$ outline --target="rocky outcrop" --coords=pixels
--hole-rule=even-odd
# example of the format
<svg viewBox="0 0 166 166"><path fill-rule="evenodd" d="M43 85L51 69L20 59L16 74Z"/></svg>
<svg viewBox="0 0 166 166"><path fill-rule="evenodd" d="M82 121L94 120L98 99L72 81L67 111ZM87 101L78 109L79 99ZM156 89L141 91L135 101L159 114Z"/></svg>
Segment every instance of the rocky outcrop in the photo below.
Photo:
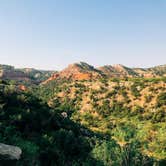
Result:
<svg viewBox="0 0 166 166"><path fill-rule="evenodd" d="M81 63L77 63L69 65L66 69L62 70L59 74L60 77L63 78L78 80L88 80L93 78L97 78L101 77L101 73L100 71L96 69L92 66L84 62L79 62Z"/></svg>
<svg viewBox="0 0 166 166"><path fill-rule="evenodd" d="M18 88L19 90L23 91L27 91L27 87L23 85L19 85Z"/></svg>
<svg viewBox="0 0 166 166"><path fill-rule="evenodd" d="M19 160L21 156L22 152L22 151L19 147L10 145L5 145L7 144L0 143L0 153L1 159L6 160L4 159L9 160Z"/></svg>
<svg viewBox="0 0 166 166"><path fill-rule="evenodd" d="M0 76L4 79L16 80L21 81L30 81L30 78L28 77L29 76L24 73L20 71L8 70L5 71L5 69L2 73L2 76Z"/></svg>
<svg viewBox="0 0 166 166"><path fill-rule="evenodd" d="M42 82L47 79L52 75L53 71L38 70L31 68L29 68L17 69L12 66L6 65L0 65L0 78L5 79L13 80L21 82L23 81L26 82L34 83L38 83Z"/></svg>
<svg viewBox="0 0 166 166"><path fill-rule="evenodd" d="M62 79L79 80L88 80L92 79L101 78L102 76L102 72L100 70L96 69L92 66L84 62L82 62L78 63L70 64L68 67L61 71L54 74L48 79L44 82L42 83L44 84L50 81L58 79Z"/></svg>

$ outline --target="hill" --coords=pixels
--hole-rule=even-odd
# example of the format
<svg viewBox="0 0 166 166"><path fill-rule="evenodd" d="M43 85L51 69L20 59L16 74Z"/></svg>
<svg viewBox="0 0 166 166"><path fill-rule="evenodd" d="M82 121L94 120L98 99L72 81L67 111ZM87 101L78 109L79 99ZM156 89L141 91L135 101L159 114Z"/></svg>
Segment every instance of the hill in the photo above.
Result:
<svg viewBox="0 0 166 166"><path fill-rule="evenodd" d="M40 82L44 77L41 75L35 79L35 83L25 79L24 83L29 85L27 89L17 77L14 81L9 79L15 77L10 77L0 80L0 143L17 146L23 151L20 160L8 163L0 154L0 164L18 166L90 166L94 165L101 166L153 166L155 165L162 166L166 165L166 90L165 66L159 66L146 69L138 68L129 68L122 65L112 65L96 68L83 62L70 65L65 69L59 72L54 72L53 76L45 80ZM16 69L10 66L3 66L3 70L19 72L26 75L33 80L35 75L43 71L32 69ZM44 71L43 76L48 73Z"/></svg>
<svg viewBox="0 0 166 166"><path fill-rule="evenodd" d="M18 69L12 66L8 65L0 65L0 78L3 79L9 80L13 80L21 82L37 83L41 82L45 80L51 76L53 72L54 71L35 70L37 69L30 68Z"/></svg>
<svg viewBox="0 0 166 166"><path fill-rule="evenodd" d="M112 65L114 66L109 65L101 67L98 69L101 71L108 77L116 77L120 78L129 77L137 77L139 76L137 72L136 72L132 69L122 65L118 64L116 65Z"/></svg>
<svg viewBox="0 0 166 166"><path fill-rule="evenodd" d="M18 161L13 159L7 160L10 156L5 156L5 153L10 153L1 147L0 160L0 165L5 166L9 165L12 166L53 166L51 165L60 166L72 166L77 163L83 163L89 158L92 162L96 163L95 159L91 159L90 154L91 148L90 141L96 135L84 127L70 120L70 116L64 116L64 109L66 108L60 109L62 108L51 109L46 103L34 96L31 92L27 92L17 91L15 85L10 83L9 81L0 81L0 142L7 144L16 146L21 148L22 153L21 157ZM15 151L11 152L14 156Z"/></svg>
<svg viewBox="0 0 166 166"><path fill-rule="evenodd" d="M44 84L52 80L64 79L69 80L67 79L74 80L94 80L104 78L133 78L137 77L144 78L148 78L161 77L166 76L166 65L153 67L151 68L130 68L123 65L118 64L116 65L108 65L96 68L84 62L79 62L81 63L75 63L68 66L68 67L61 71L57 72L50 77L49 79L42 83Z"/></svg>
<svg viewBox="0 0 166 166"><path fill-rule="evenodd" d="M89 129L89 130L104 136L107 140L103 140L99 143L96 142L93 151L93 155L103 162L105 166L120 165L128 166L129 164L136 166L144 165L149 166L156 164L163 166L166 164L166 152L164 149L166 142L166 136L164 130L166 130L166 79L164 78L139 78L108 78L92 80L65 80L67 79L53 80L42 85L39 88L36 95L41 97L52 108L69 105L75 110L70 117L73 121L82 125ZM117 159L118 155L122 156ZM131 158L128 158L129 153ZM114 140L116 144L114 147ZM67 110L64 112L68 112L68 108ZM120 150L118 154L116 152Z"/></svg>
<svg viewBox="0 0 166 166"><path fill-rule="evenodd" d="M66 68L63 70L52 75L49 79L44 82L45 83L46 83L51 80L62 79L80 80L87 80L101 78L102 76L102 72L100 70L96 69L92 66L84 62L79 62L81 63L77 63L71 64Z"/></svg>
<svg viewBox="0 0 166 166"><path fill-rule="evenodd" d="M149 68L130 68L120 64L114 65L107 65L96 68L95 67L84 62L80 62L78 63L70 64L68 67L60 71L55 71L39 70L31 68L25 68L19 69L12 67L14 66L6 65L0 65L0 78L24 82L35 83L42 83L44 84L50 81L55 80L63 79L70 80L93 80L107 78L136 78L134 77L147 78L162 77L166 76L166 65L162 65Z"/></svg>

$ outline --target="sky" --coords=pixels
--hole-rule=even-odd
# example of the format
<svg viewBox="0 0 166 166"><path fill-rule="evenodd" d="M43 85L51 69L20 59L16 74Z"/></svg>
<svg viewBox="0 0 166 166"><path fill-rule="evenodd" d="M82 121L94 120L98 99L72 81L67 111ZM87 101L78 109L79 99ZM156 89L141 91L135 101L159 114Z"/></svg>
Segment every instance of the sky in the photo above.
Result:
<svg viewBox="0 0 166 166"><path fill-rule="evenodd" d="M68 64L83 61L95 66L100 66L110 64L122 64L131 67L148 67L157 65L166 64L166 0L0 0L0 64L9 64L18 67L32 67L40 69L51 69L59 70L67 66Z"/></svg>

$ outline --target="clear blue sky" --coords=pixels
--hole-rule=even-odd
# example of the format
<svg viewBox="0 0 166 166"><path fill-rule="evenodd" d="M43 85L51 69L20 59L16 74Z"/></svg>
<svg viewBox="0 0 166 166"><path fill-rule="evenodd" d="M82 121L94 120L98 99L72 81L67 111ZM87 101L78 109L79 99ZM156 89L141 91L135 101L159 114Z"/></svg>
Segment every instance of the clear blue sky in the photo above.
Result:
<svg viewBox="0 0 166 166"><path fill-rule="evenodd" d="M99 66L106 64L115 64L120 63L132 67L147 67L162 64L166 64L166 0L0 0L0 64L9 64L14 65L17 67L33 67L45 69L61 69L70 63L82 61Z"/></svg>

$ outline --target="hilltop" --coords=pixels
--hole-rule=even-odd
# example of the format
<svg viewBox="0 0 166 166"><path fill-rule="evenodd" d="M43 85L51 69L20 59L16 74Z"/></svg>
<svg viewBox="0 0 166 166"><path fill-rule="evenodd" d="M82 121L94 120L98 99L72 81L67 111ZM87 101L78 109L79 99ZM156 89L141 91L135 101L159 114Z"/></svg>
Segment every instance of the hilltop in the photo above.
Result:
<svg viewBox="0 0 166 166"><path fill-rule="evenodd" d="M80 62L78 63L74 63L69 65L64 69L60 71L39 70L31 68L24 68L18 69L13 66L7 65L0 65L0 78L5 79L20 81L35 83L42 83L44 84L50 81L55 80L63 79L70 80L93 80L105 78L136 78L134 77L147 78L162 77L166 76L166 65L161 65L153 67L147 68L131 68L120 64L112 65L107 65L99 67L95 67L84 62Z"/></svg>
<svg viewBox="0 0 166 166"><path fill-rule="evenodd" d="M75 80L93 80L101 78L133 78L137 77L144 78L148 78L161 77L166 76L166 65L164 65L148 68L130 68L120 64L112 65L107 65L96 68L95 67L84 62L79 62L81 63L77 63L71 64L66 68L61 71L57 72L54 74L47 80L43 83L46 83L52 80L64 79Z"/></svg>

